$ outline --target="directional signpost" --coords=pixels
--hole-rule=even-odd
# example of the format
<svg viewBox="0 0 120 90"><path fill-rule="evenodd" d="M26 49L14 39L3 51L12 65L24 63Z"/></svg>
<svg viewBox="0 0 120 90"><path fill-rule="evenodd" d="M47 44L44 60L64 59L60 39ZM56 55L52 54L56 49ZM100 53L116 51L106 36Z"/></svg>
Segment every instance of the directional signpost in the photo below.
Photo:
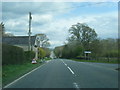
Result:
<svg viewBox="0 0 120 90"><path fill-rule="evenodd" d="M89 61L89 54L91 54L91 51L84 51L85 55L85 60L87 57Z"/></svg>

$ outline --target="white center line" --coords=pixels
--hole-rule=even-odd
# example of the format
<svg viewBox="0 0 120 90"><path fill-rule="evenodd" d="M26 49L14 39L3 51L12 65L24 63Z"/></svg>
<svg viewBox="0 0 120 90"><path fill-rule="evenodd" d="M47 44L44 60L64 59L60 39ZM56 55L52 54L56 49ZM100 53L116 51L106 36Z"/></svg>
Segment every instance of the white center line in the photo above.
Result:
<svg viewBox="0 0 120 90"><path fill-rule="evenodd" d="M70 73L74 74L73 70L69 67L66 67L72 72Z"/></svg>
<svg viewBox="0 0 120 90"><path fill-rule="evenodd" d="M75 78L76 76L76 75L70 67L62 60L61 60L65 66L69 69L72 74L74 74ZM80 90L80 89L79 85L75 82L74 81L73 85L76 90Z"/></svg>
<svg viewBox="0 0 120 90"><path fill-rule="evenodd" d="M67 64L63 62L65 61L61 60L64 64L65 65L67 66Z"/></svg>
<svg viewBox="0 0 120 90"><path fill-rule="evenodd" d="M74 87L78 90L80 90L80 88L77 83L73 83Z"/></svg>
<svg viewBox="0 0 120 90"><path fill-rule="evenodd" d="M65 64L66 66L68 65L66 64Z"/></svg>
<svg viewBox="0 0 120 90"><path fill-rule="evenodd" d="M63 60L60 60L64 63L65 67L66 65L67 67L70 71L70 72L76 76L72 69L68 66L67 66L66 62L65 64Z"/></svg>

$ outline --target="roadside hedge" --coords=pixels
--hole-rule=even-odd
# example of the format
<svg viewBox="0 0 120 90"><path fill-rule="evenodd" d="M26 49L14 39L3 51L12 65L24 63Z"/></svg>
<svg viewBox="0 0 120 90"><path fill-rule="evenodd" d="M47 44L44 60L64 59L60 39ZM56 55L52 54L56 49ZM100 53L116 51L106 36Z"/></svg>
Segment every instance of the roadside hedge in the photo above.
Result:
<svg viewBox="0 0 120 90"><path fill-rule="evenodd" d="M23 49L16 46L9 45L5 44L2 44L2 63L3 65L14 64L19 64L23 63L25 59L24 60L25 56L24 58L24 53Z"/></svg>
<svg viewBox="0 0 120 90"><path fill-rule="evenodd" d="M26 51L24 52L25 58L25 60L26 62L30 62L35 56L35 52L31 51Z"/></svg>
<svg viewBox="0 0 120 90"><path fill-rule="evenodd" d="M16 64L22 64L26 62L31 62L34 57L35 57L35 53L32 51L23 51L23 49L19 47L6 44L2 44L2 65Z"/></svg>

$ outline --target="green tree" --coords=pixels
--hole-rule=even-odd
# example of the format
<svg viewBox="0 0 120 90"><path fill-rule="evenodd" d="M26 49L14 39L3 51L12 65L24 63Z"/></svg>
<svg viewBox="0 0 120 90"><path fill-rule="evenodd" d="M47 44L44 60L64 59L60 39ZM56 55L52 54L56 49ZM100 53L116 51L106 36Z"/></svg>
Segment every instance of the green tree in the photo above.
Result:
<svg viewBox="0 0 120 90"><path fill-rule="evenodd" d="M64 47L65 46L57 46L59 47L55 47L54 51L55 55L57 58L62 57L62 51Z"/></svg>
<svg viewBox="0 0 120 90"><path fill-rule="evenodd" d="M46 53L46 56L44 57L50 57L51 50L48 48L43 48Z"/></svg>
<svg viewBox="0 0 120 90"><path fill-rule="evenodd" d="M64 46L62 52L62 58L71 58L71 50L67 44L65 45Z"/></svg>
<svg viewBox="0 0 120 90"><path fill-rule="evenodd" d="M84 49L81 45L74 43L71 44L71 43L64 45L64 47L62 51L62 57L65 58L74 58L78 56L82 56L83 54Z"/></svg>
<svg viewBox="0 0 120 90"><path fill-rule="evenodd" d="M71 25L73 26L69 29L69 33L72 35L68 38L69 43L70 42L76 41L83 45L86 50L90 49L89 45L90 43L91 42L95 40L96 38L97 40L97 34L94 29L90 28L87 24L82 23L78 23L74 25Z"/></svg>
<svg viewBox="0 0 120 90"><path fill-rule="evenodd" d="M92 53L91 54L92 58L97 59L99 59L97 58L102 56L102 49L101 45L102 47L100 40L101 39L97 39L93 41L90 43L90 50Z"/></svg>
<svg viewBox="0 0 120 90"><path fill-rule="evenodd" d="M46 55L46 53L44 49L42 48L38 48L39 52L38 51L38 56L40 59L45 57Z"/></svg>

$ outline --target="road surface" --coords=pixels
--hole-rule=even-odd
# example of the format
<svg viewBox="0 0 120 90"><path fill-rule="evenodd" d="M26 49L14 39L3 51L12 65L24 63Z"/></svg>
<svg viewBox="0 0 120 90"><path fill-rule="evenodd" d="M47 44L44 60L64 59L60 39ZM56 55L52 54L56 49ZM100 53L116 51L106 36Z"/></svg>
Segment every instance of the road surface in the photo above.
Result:
<svg viewBox="0 0 120 90"><path fill-rule="evenodd" d="M44 64L34 71L10 84L5 87L6 88L118 88L118 72L119 71L115 70L118 66L117 64L109 64L97 63L79 62L74 61L65 59L54 59Z"/></svg>

